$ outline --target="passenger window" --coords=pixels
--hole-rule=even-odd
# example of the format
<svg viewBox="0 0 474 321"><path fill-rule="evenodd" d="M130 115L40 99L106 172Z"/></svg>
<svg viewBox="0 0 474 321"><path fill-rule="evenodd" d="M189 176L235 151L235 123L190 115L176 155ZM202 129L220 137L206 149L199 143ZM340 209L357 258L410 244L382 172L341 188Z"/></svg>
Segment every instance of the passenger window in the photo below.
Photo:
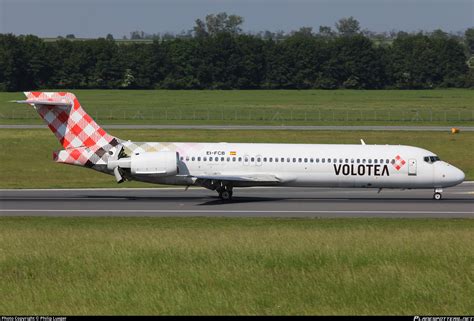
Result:
<svg viewBox="0 0 474 321"><path fill-rule="evenodd" d="M356 160L358 164L360 163L360 159L358 159Z"/></svg>
<svg viewBox="0 0 474 321"><path fill-rule="evenodd" d="M329 158L327 159L328 163L331 163L331 159Z"/></svg>
<svg viewBox="0 0 474 321"><path fill-rule="evenodd" d="M239 157L238 160L240 163L242 161L242 157Z"/></svg>
<svg viewBox="0 0 474 321"><path fill-rule="evenodd" d="M227 157L227 162L230 162L230 157Z"/></svg>
<svg viewBox="0 0 474 321"><path fill-rule="evenodd" d="M182 162L184 159L184 157L181 156L180 159Z"/></svg>
<svg viewBox="0 0 474 321"><path fill-rule="evenodd" d="M349 163L349 160L347 159L345 159L345 163Z"/></svg>
<svg viewBox="0 0 474 321"><path fill-rule="evenodd" d="M391 162L391 164L395 164L395 159L392 159Z"/></svg>
<svg viewBox="0 0 474 321"><path fill-rule="evenodd" d="M254 162L255 160L255 158L253 157L251 157L251 162Z"/></svg>
<svg viewBox="0 0 474 321"><path fill-rule="evenodd" d="M203 160L206 161L207 161L207 157L203 157Z"/></svg>
<svg viewBox="0 0 474 321"><path fill-rule="evenodd" d="M192 161L195 161L195 157L192 157Z"/></svg>
<svg viewBox="0 0 474 321"><path fill-rule="evenodd" d="M290 162L290 158L287 158L287 162L289 163Z"/></svg>
<svg viewBox="0 0 474 321"><path fill-rule="evenodd" d="M279 162L279 160L277 156L275 159L275 162Z"/></svg>
<svg viewBox="0 0 474 321"><path fill-rule="evenodd" d="M236 161L236 157L232 157L232 161L235 162Z"/></svg>
<svg viewBox="0 0 474 321"><path fill-rule="evenodd" d="M383 159L380 159L380 164L383 164Z"/></svg>
<svg viewBox="0 0 474 321"><path fill-rule="evenodd" d="M368 163L371 164L372 163L372 159L368 159Z"/></svg>
<svg viewBox="0 0 474 321"><path fill-rule="evenodd" d="M310 163L313 163L314 161L314 159L312 158L310 158Z"/></svg>
<svg viewBox="0 0 474 321"><path fill-rule="evenodd" d="M261 158L258 157L257 160L258 164L259 163L261 162Z"/></svg>
<svg viewBox="0 0 474 321"><path fill-rule="evenodd" d="M325 163L325 158L322 158L321 161L323 163Z"/></svg>
<svg viewBox="0 0 474 321"><path fill-rule="evenodd" d="M221 161L223 162L225 158L223 157L221 157Z"/></svg>
<svg viewBox="0 0 474 321"><path fill-rule="evenodd" d="M298 158L298 162L301 163L302 162L302 158Z"/></svg>
<svg viewBox="0 0 474 321"><path fill-rule="evenodd" d="M319 158L316 158L316 163L319 163Z"/></svg>
<svg viewBox="0 0 474 321"><path fill-rule="evenodd" d="M354 159L351 159L351 163L353 164L354 163Z"/></svg>
<svg viewBox="0 0 474 321"><path fill-rule="evenodd" d="M272 162L273 160L273 158L269 158L269 162Z"/></svg>
<svg viewBox="0 0 474 321"><path fill-rule="evenodd" d="M197 160L200 161L201 161L201 157L198 157Z"/></svg>
<svg viewBox="0 0 474 321"><path fill-rule="evenodd" d="M244 161L247 162L249 161L248 157L245 157Z"/></svg>
<svg viewBox="0 0 474 321"><path fill-rule="evenodd" d="M334 158L333 161L335 163L337 163L337 159Z"/></svg>
<svg viewBox="0 0 474 321"><path fill-rule="evenodd" d="M213 159L213 157L209 157L209 161L212 161Z"/></svg>
<svg viewBox="0 0 474 321"><path fill-rule="evenodd" d="M374 164L377 164L378 162L378 160L376 159L374 159Z"/></svg>
<svg viewBox="0 0 474 321"><path fill-rule="evenodd" d="M362 159L362 163L365 164L366 163L366 159Z"/></svg>
<svg viewBox="0 0 474 321"><path fill-rule="evenodd" d="M186 161L189 161L189 156L186 156Z"/></svg>
<svg viewBox="0 0 474 321"><path fill-rule="evenodd" d="M308 159L306 158L304 158L304 163L307 163L308 161Z"/></svg>

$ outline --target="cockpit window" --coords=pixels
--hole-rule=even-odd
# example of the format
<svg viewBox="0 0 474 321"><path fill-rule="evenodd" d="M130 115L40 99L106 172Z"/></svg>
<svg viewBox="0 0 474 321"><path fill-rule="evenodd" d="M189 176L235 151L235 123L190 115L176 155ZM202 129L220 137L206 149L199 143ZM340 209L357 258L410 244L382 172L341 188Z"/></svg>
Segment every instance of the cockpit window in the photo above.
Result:
<svg viewBox="0 0 474 321"><path fill-rule="evenodd" d="M435 163L436 161L440 161L440 158L437 156L425 156L424 159L425 162L430 163Z"/></svg>

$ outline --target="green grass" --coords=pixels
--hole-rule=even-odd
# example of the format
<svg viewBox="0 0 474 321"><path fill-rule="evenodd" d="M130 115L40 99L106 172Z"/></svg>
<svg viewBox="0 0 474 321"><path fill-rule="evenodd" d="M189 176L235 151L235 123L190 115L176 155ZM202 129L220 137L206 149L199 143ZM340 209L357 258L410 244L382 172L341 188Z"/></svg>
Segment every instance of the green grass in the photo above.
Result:
<svg viewBox="0 0 474 321"><path fill-rule="evenodd" d="M474 220L362 219L289 219L155 218L2 218L0 224L0 314L11 315L128 314L337 314L470 315L474 314L474 250Z"/></svg>
<svg viewBox="0 0 474 321"><path fill-rule="evenodd" d="M462 132L456 135L445 132L380 132L366 131L342 132L330 131L326 132L302 131L254 131L250 130L228 131L202 130L110 130L111 134L123 139L129 139L133 141L161 141L222 142L283 143L336 143L359 144L361 137L368 144L399 144L416 146L425 148L437 154L444 160L462 169L466 174L466 180L474 180L474 132ZM149 187L154 185L135 182L128 182L117 185L113 177L87 169L52 162L52 151L62 149L53 134L46 128L32 130L0 129L0 188L61 188L84 187Z"/></svg>
<svg viewBox="0 0 474 321"><path fill-rule="evenodd" d="M99 123L106 124L234 124L297 125L441 125L450 126L459 125L470 126L474 125L474 90L464 89L436 90L336 90L332 91L316 90L240 90L214 91L126 90L72 90L85 108ZM39 118L31 108L15 105L7 101L24 99L23 93L0 93L0 123L7 124L21 123L30 124L40 123Z"/></svg>

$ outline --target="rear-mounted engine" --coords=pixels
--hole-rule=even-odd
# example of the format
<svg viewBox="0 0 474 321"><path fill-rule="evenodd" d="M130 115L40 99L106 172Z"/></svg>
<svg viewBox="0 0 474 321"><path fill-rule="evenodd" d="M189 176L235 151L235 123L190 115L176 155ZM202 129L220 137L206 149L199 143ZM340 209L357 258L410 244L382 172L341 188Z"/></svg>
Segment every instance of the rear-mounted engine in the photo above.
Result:
<svg viewBox="0 0 474 321"><path fill-rule="evenodd" d="M129 169L132 175L168 176L176 175L178 171L177 166L177 153L171 151L151 152L135 153L128 157L118 158L121 153L121 147L110 157L107 164L107 168L113 171L118 182L120 183L124 180L121 169Z"/></svg>
<svg viewBox="0 0 474 321"><path fill-rule="evenodd" d="M135 175L149 175L168 176L177 174L177 156L176 152L166 151L161 152L154 152L136 153L131 156L131 173Z"/></svg>

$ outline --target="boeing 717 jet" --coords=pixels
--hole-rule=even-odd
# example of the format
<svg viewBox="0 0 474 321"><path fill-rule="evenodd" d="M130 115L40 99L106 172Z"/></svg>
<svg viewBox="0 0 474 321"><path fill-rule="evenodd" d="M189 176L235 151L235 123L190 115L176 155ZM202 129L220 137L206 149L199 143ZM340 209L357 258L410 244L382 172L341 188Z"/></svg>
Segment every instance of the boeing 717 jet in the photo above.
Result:
<svg viewBox="0 0 474 321"><path fill-rule="evenodd" d="M453 186L463 182L465 175L461 170L443 161L434 153L418 147L398 145L366 145L362 140L360 144L349 145L343 144L264 144L242 143L212 143L136 142L120 139L109 134L96 123L85 111L74 94L65 92L25 92L27 99L15 102L32 105L58 139L64 149L52 153L56 162L86 167L105 173L113 175L118 183L131 180L160 184L191 186L200 186L216 191L221 199L230 201L235 187L266 186L310 187L334 187L412 189L434 189L433 199L440 200L443 188Z"/></svg>

